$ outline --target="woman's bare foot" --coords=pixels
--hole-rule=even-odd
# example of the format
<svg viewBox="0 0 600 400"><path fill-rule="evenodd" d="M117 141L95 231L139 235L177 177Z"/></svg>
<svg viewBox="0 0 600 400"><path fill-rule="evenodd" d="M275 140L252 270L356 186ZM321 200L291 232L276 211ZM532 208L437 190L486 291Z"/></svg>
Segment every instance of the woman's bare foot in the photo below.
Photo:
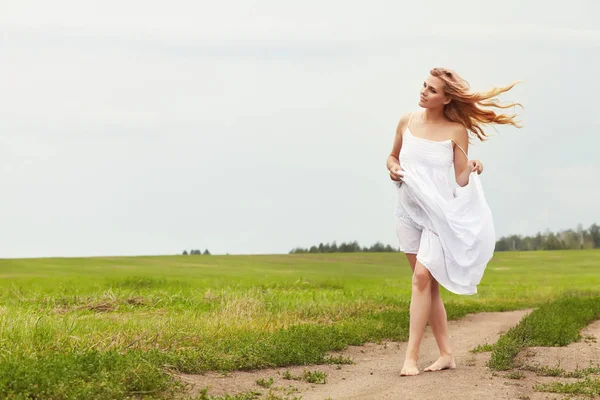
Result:
<svg viewBox="0 0 600 400"><path fill-rule="evenodd" d="M452 355L443 355L445 356L440 356L437 361L436 361L431 365L425 369L423 370L426 372L438 371L448 369L452 369L456 368L456 364L454 359Z"/></svg>
<svg viewBox="0 0 600 400"><path fill-rule="evenodd" d="M412 376L417 375L420 373L417 366L416 360L405 359L404 365L401 371L400 376Z"/></svg>

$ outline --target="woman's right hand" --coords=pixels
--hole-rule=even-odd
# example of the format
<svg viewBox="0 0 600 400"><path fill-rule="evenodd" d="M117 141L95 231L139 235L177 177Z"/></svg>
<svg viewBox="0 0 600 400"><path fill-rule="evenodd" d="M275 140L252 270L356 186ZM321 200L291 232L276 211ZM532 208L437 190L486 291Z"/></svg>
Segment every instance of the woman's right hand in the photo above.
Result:
<svg viewBox="0 0 600 400"><path fill-rule="evenodd" d="M394 164L389 168L389 172L390 178L394 181L399 182L401 183L404 176L404 172L398 164Z"/></svg>

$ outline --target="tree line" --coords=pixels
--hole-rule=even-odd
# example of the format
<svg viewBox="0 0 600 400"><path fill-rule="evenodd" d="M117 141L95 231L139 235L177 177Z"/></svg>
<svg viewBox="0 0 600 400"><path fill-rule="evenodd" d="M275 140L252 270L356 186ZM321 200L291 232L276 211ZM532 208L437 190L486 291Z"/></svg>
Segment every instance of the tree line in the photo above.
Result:
<svg viewBox="0 0 600 400"><path fill-rule="evenodd" d="M203 252L200 250L190 250L189 254L187 250L186 250L183 251L182 255L211 255L208 249L207 249Z"/></svg>
<svg viewBox="0 0 600 400"><path fill-rule="evenodd" d="M290 254L309 253L330 253L363 252L395 252L400 250L389 245L385 245L381 242L377 242L369 247L361 247L357 241L349 242L343 242L338 245L335 241L332 243L321 243L318 245L314 245L308 248L303 248L299 247L294 249L289 252Z"/></svg>
<svg viewBox="0 0 600 400"><path fill-rule="evenodd" d="M523 251L546 250L587 249L600 248L600 226L594 223L588 229L584 229L580 223L575 231L572 229L560 231L555 233L548 230L544 233L539 232L534 236L513 235L502 237L496 241L495 251ZM372 252L399 252L398 248L378 242L369 247L361 247L357 241L349 242L344 242L338 245L334 242L332 243L321 243L305 248L297 247L290 251L289 254L308 253Z"/></svg>
<svg viewBox="0 0 600 400"><path fill-rule="evenodd" d="M583 229L583 225L579 224L576 230L571 229L553 233L548 230L544 233L539 232L535 235L531 236L513 235L502 237L496 242L496 251L520 251L543 250L589 249L600 248L600 226L594 223L587 229Z"/></svg>

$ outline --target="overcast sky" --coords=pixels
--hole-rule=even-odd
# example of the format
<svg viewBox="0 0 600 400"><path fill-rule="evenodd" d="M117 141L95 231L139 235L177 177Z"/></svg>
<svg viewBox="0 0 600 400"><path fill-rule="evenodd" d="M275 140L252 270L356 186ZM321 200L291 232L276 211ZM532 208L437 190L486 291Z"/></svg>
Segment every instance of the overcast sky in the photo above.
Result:
<svg viewBox="0 0 600 400"><path fill-rule="evenodd" d="M564 229L600 223L600 119L597 112L600 89L600 5L595 1L571 1L550 7L548 1L412 1L168 1L143 0L51 1L1 0L0 15L0 257L174 254L191 248L220 253L280 253L321 242L358 240L363 246L379 241L397 246L393 214L395 191L384 166L401 113L418 110L419 88L432 66L455 68L477 91L516 80L526 81L501 98L524 103L523 129L500 127L491 140L471 147L470 156L484 161L483 184L494 216L498 236Z"/></svg>

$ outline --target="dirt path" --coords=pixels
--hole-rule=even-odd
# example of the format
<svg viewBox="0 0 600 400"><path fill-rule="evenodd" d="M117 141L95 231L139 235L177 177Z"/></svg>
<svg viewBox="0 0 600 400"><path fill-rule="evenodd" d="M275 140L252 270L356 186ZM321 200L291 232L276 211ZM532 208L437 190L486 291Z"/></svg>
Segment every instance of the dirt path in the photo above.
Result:
<svg viewBox="0 0 600 400"><path fill-rule="evenodd" d="M544 366L563 369L570 372L578 369L584 369L590 367L598 367L600 363L600 319L586 327L580 332L582 337L581 341L572 343L564 347L532 347L522 350L516 360L530 366ZM590 399L590 397L581 395L579 396L567 397L555 394L536 392L531 389L537 384L546 384L554 382L569 383L577 382L578 379L571 378L549 377L537 376L535 372L524 371L525 379L518 381L522 386L524 392L530 400L564 399L569 397L571 400L580 399ZM596 373L594 376L600 378Z"/></svg>
<svg viewBox="0 0 600 400"><path fill-rule="evenodd" d="M249 372L236 372L226 376L214 373L203 375L184 375L181 379L194 385L197 391L209 385L211 395L232 394L254 390L264 393L269 392L256 384L257 378L274 379L273 392L282 398L302 395L302 400L349 399L363 400L438 399L516 399L522 396L523 390L522 384L492 373L485 365L491 353L472 354L468 351L480 344L495 343L500 334L518 323L530 310L520 310L511 312L470 314L459 320L449 322L450 335L457 366L455 370L427 373L412 377L400 377L399 373L402 365L406 343L389 342L381 344L367 344L363 346L352 346L341 352L333 354L351 358L356 364L343 366L327 365L271 369ZM438 350L431 329L427 327L421 347L419 366L420 371L438 358ZM306 369L327 372L327 383L323 385L283 379L282 375L288 370L297 375L301 374Z"/></svg>

